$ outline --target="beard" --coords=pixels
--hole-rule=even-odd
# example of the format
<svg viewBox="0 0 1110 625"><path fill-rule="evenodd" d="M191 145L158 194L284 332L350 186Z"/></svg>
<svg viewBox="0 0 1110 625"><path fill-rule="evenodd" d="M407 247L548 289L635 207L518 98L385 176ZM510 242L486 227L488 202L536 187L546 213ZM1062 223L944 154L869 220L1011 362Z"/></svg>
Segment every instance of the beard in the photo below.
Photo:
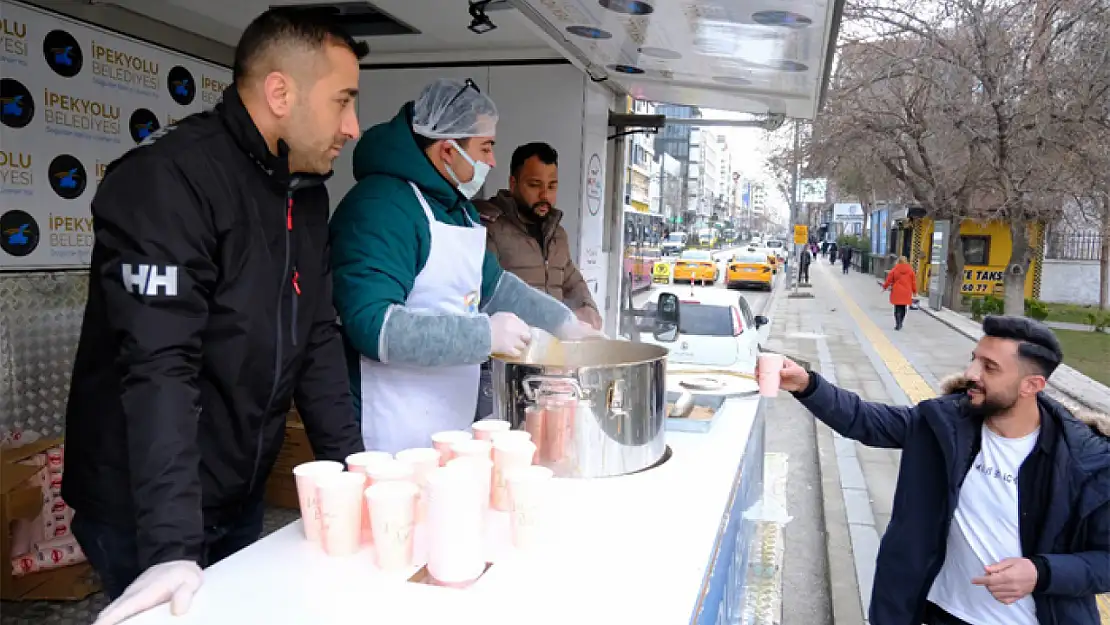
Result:
<svg viewBox="0 0 1110 625"><path fill-rule="evenodd" d="M980 401L976 404L969 396L968 406L970 407L972 415L985 419L993 417L1006 412L1014 406L1018 400L1019 395L1016 390L1012 393L988 393L980 386L972 387L979 392Z"/></svg>

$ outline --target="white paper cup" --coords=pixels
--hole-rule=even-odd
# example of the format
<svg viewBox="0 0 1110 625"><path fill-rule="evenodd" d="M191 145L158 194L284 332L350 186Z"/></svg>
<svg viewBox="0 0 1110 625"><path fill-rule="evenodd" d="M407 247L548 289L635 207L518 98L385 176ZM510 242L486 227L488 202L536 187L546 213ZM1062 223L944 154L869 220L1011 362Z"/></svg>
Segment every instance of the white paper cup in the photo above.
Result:
<svg viewBox="0 0 1110 625"><path fill-rule="evenodd" d="M376 483L365 490L365 497L371 511L375 556L378 567L384 570L391 571L407 568L413 566L413 542L415 523L415 504L419 489L414 483L405 481L388 481Z"/></svg>
<svg viewBox="0 0 1110 625"><path fill-rule="evenodd" d="M440 453L433 448L413 448L401 451L396 454L397 460L408 464L414 468L413 481L420 489L417 506L417 524L421 523L426 519L427 503L426 493L428 476L439 467Z"/></svg>
<svg viewBox="0 0 1110 625"><path fill-rule="evenodd" d="M511 425L508 421L497 419L489 419L476 422L471 426L474 433L474 438L482 440L491 440L494 433L507 431L511 429Z"/></svg>
<svg viewBox="0 0 1110 625"><path fill-rule="evenodd" d="M532 433L522 430L509 430L505 431L492 433L491 442L495 445L502 440L508 440L532 442Z"/></svg>
<svg viewBox="0 0 1110 625"><path fill-rule="evenodd" d="M473 478L479 490L477 502L483 518L490 505L492 485L493 462L487 458L477 456L458 457L448 463L447 467L460 467L468 471Z"/></svg>
<svg viewBox="0 0 1110 625"><path fill-rule="evenodd" d="M316 478L325 475L343 473L344 467L342 463L331 461L314 461L298 465L293 469L299 502L306 538L313 542L319 542L321 533L321 520L317 497Z"/></svg>
<svg viewBox="0 0 1110 625"><path fill-rule="evenodd" d="M468 457L475 458L484 459L492 461L492 445L490 441L477 439L455 441L451 445L451 450L454 458L464 458Z"/></svg>
<svg viewBox="0 0 1110 625"><path fill-rule="evenodd" d="M549 492L553 474L551 470L545 467L534 465L512 471L506 475L506 479L510 503L510 521L513 546L519 549L530 549L544 541L544 534L547 529L548 521Z"/></svg>
<svg viewBox="0 0 1110 625"><path fill-rule="evenodd" d="M431 436L433 446L440 454L440 466L445 466L447 462L453 458L453 453L450 446L455 442L470 439L474 437L470 432L459 430L437 432Z"/></svg>
<svg viewBox="0 0 1110 625"><path fill-rule="evenodd" d="M502 511L509 511L510 505L505 476L513 471L527 467L531 465L536 452L536 445L530 441L525 440L500 438L494 442L493 449L494 466L491 499L491 504L494 509Z"/></svg>
<svg viewBox="0 0 1110 625"><path fill-rule="evenodd" d="M479 486L466 462L435 470L428 478L428 522L427 526L428 548L428 572L438 582L445 584L466 584L479 578L486 568L483 513L478 503L481 496Z"/></svg>
<svg viewBox="0 0 1110 625"><path fill-rule="evenodd" d="M394 459L389 460L376 463L367 468L368 485L373 485L381 482L404 481L412 482L414 478L415 468L409 463Z"/></svg>
<svg viewBox="0 0 1110 625"><path fill-rule="evenodd" d="M767 397L776 397L780 386L781 379L781 375L784 365L784 355L775 353L761 353L758 357L758 383L760 395Z"/></svg>
<svg viewBox="0 0 1110 625"><path fill-rule="evenodd" d="M321 515L321 544L325 552L333 556L349 555L358 551L360 545L365 475L355 472L343 472L316 477L318 504Z"/></svg>
<svg viewBox="0 0 1110 625"><path fill-rule="evenodd" d="M355 471L367 473L367 468L379 463L393 460L393 456L387 452L381 451L365 451L349 455L345 460L349 471Z"/></svg>

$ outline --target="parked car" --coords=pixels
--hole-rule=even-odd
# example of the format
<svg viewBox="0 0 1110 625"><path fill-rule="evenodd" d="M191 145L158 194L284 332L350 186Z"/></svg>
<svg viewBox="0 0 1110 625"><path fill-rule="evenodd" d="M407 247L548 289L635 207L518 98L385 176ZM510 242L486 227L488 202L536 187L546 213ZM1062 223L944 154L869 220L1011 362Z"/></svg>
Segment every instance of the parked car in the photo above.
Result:
<svg viewBox="0 0 1110 625"><path fill-rule="evenodd" d="M686 282L702 282L706 284L715 284L720 277L720 271L710 252L706 250L688 250L683 253L675 264L673 278L675 283Z"/></svg>
<svg viewBox="0 0 1110 625"><path fill-rule="evenodd" d="M703 289L692 296L688 290L671 288L658 291L674 293L680 298L681 312L677 338L674 342L662 342L655 339L650 331L642 333L642 340L669 349L668 362L726 368L753 373L760 349L768 341L770 322L766 317L753 314L748 302L743 296L731 291ZM648 302L647 309L654 309L657 302Z"/></svg>
<svg viewBox="0 0 1110 625"><path fill-rule="evenodd" d="M755 287L768 290L772 290L775 271L769 258L766 254L753 250L746 250L739 253L734 254L728 265L726 276L726 288L735 288Z"/></svg>

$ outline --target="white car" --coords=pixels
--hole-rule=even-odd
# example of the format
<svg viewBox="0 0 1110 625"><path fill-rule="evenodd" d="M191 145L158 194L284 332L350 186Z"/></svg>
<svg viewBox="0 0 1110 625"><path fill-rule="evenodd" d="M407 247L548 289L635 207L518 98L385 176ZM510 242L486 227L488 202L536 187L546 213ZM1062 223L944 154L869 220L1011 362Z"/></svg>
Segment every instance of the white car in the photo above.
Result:
<svg viewBox="0 0 1110 625"><path fill-rule="evenodd" d="M746 299L737 293L721 289L702 289L692 294L689 289L661 289L656 292L672 292L680 299L680 319L678 336L674 342L659 341L649 332L642 332L642 341L669 349L668 362L724 368L753 373L760 349L768 340L770 325L768 318L754 315ZM656 302L648 302L648 308L656 308Z"/></svg>
<svg viewBox="0 0 1110 625"><path fill-rule="evenodd" d="M778 256L781 259L785 259L788 252L784 242L778 239L768 239L762 246L766 248Z"/></svg>

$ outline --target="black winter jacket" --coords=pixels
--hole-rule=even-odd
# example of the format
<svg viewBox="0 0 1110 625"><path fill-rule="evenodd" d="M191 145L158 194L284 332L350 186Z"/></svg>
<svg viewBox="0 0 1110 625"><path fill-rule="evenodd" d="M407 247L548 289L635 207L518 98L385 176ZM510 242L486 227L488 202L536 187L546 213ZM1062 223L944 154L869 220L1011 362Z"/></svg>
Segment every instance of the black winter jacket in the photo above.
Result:
<svg viewBox="0 0 1110 625"><path fill-rule="evenodd" d="M843 436L873 447L902 449L902 454L892 515L878 554L869 618L876 625L920 625L923 620L927 594L945 558L948 533L963 481L979 451L982 420L974 417L966 405L966 385L962 379L949 379L945 384L945 394L912 407L867 402L812 373L810 387L796 396L814 415ZM1039 625L1100 625L1095 595L1110 592L1110 419L1100 415L1074 415L1043 393L1038 397L1042 418L1038 443L1018 474L1019 507L1022 554L1038 567L1038 583L1032 594Z"/></svg>
<svg viewBox="0 0 1110 625"><path fill-rule="evenodd" d="M342 345L336 324L327 249L329 201L324 176L289 174L286 157L272 155L233 86L214 110L194 115L153 136L110 165L92 203L94 235L87 302L66 414L66 465L62 494L79 515L137 530L140 566L175 560L203 560L204 527L233 521L261 492L283 442L286 415L294 398L317 458L340 460L363 447L350 393Z"/></svg>

